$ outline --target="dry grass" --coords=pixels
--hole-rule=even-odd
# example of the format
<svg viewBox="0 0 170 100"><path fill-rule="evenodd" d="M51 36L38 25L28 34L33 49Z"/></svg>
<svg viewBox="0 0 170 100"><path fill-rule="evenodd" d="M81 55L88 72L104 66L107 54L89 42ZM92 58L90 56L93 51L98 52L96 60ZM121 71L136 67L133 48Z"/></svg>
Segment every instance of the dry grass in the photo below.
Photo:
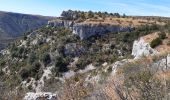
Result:
<svg viewBox="0 0 170 100"><path fill-rule="evenodd" d="M168 45L167 44L170 39L170 35L168 34L167 33L167 38L163 40L161 45L160 45L155 48L160 54L160 55L166 53L170 51L170 46ZM152 33L142 37L140 38L143 38L145 42L150 43L150 42L158 37L159 37L158 34L160 32L156 32Z"/></svg>
<svg viewBox="0 0 170 100"><path fill-rule="evenodd" d="M149 25L157 24L160 25L164 25L165 23L164 22L160 22L153 20L140 19L126 18L117 18L107 17L109 18L101 19L102 18L94 19L88 19L81 23L84 24L98 24L107 25L107 24L112 25L116 25L125 26L123 27L131 25L135 27L148 24Z"/></svg>

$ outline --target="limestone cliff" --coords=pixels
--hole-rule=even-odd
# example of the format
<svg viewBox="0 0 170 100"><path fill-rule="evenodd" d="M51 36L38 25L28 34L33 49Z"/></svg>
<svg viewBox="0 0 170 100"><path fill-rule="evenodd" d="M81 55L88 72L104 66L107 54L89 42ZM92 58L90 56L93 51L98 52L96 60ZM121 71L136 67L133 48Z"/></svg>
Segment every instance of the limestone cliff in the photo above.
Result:
<svg viewBox="0 0 170 100"><path fill-rule="evenodd" d="M81 39L87 39L89 37L96 35L101 35L112 32L114 33L115 32L124 32L131 31L132 28L129 26L125 26L127 27L123 26L116 25L104 24L94 24L78 23L73 22L75 21L61 20L53 20L55 21L50 21L48 22L48 26L57 27L63 27L71 29L73 33L74 34L78 35Z"/></svg>

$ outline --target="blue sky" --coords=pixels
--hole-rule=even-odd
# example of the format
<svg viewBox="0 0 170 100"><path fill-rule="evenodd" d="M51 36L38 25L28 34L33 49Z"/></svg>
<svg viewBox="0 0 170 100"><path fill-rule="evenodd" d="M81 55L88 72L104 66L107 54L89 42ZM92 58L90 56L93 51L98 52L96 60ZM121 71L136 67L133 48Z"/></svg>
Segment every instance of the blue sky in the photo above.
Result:
<svg viewBox="0 0 170 100"><path fill-rule="evenodd" d="M0 11L6 11L23 13L30 14L35 14L51 16L59 16L62 11L65 10L71 9L74 10L81 10L86 11L90 10L95 11L101 11L114 12L112 13L118 12L122 14L124 13L128 15L140 15L147 16L145 15L154 16L169 16L170 18L170 0L0 0Z"/></svg>

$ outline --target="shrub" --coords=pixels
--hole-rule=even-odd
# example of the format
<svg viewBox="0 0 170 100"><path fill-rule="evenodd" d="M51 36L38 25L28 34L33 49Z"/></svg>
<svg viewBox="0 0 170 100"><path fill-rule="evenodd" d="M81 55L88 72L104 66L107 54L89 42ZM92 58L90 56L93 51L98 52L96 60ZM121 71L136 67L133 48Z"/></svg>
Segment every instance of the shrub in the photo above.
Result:
<svg viewBox="0 0 170 100"><path fill-rule="evenodd" d="M151 47L154 48L162 43L162 40L159 38L155 38L157 39L152 40L150 44Z"/></svg>
<svg viewBox="0 0 170 100"><path fill-rule="evenodd" d="M5 74L2 70L1 68L0 70L0 76L3 76Z"/></svg>
<svg viewBox="0 0 170 100"><path fill-rule="evenodd" d="M0 61L0 67L5 66L6 62L7 61L1 60Z"/></svg>
<svg viewBox="0 0 170 100"><path fill-rule="evenodd" d="M90 59L80 58L79 58L78 62L76 64L77 68L80 69L85 69L85 67L91 63Z"/></svg>
<svg viewBox="0 0 170 100"><path fill-rule="evenodd" d="M35 77L37 73L38 73L41 66L42 65L38 62L34 62L36 63L33 63L30 69L31 75L33 77Z"/></svg>
<svg viewBox="0 0 170 100"><path fill-rule="evenodd" d="M45 66L46 66L51 62L51 58L49 54L47 53L46 53L42 55L41 59Z"/></svg>
<svg viewBox="0 0 170 100"><path fill-rule="evenodd" d="M26 68L22 68L19 73L22 79L23 80L27 79L29 77L30 71Z"/></svg>
<svg viewBox="0 0 170 100"><path fill-rule="evenodd" d="M158 33L160 39L165 39L166 37L166 33L164 32L160 32L162 33Z"/></svg>
<svg viewBox="0 0 170 100"><path fill-rule="evenodd" d="M89 10L88 15L89 18L93 18L94 16L94 14L91 10L90 12Z"/></svg>
<svg viewBox="0 0 170 100"><path fill-rule="evenodd" d="M64 72L67 72L68 70L67 66L69 63L70 62L66 62L68 61L62 57L57 57L56 59L55 66L56 68L54 69L58 72L62 72L60 73Z"/></svg>
<svg viewBox="0 0 170 100"><path fill-rule="evenodd" d="M35 62L36 58L36 54L34 53L30 53L28 60L29 63L31 64Z"/></svg>
<svg viewBox="0 0 170 100"><path fill-rule="evenodd" d="M11 54L12 58L16 57L21 58L25 58L26 56L26 54L27 50L23 47L13 47L11 50Z"/></svg>

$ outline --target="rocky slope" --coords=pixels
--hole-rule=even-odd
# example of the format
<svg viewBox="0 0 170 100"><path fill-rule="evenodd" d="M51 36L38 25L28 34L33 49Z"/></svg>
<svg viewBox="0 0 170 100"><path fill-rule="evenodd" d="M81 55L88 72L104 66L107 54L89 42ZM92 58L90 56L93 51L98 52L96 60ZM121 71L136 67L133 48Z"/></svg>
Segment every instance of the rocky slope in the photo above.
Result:
<svg viewBox="0 0 170 100"><path fill-rule="evenodd" d="M12 39L11 40L15 37L21 36L24 35L25 32L39 28L47 24L47 22L51 19L52 19L51 17L47 17L35 15L21 14L17 13L5 12L0 11L0 43L1 41L0 45L3 45L0 48L4 46L6 42L11 42L8 40Z"/></svg>

